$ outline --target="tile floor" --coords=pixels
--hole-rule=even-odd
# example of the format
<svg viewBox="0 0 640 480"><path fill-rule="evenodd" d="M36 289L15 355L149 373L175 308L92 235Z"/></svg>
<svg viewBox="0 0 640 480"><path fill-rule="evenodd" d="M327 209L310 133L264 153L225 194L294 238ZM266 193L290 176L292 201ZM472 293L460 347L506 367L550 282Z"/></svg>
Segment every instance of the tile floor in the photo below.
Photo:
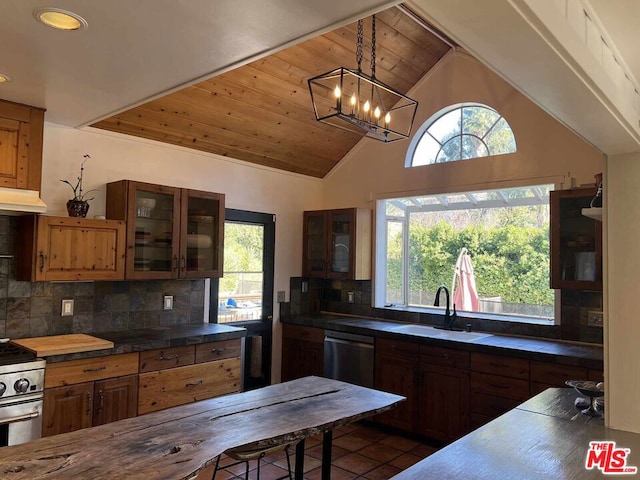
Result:
<svg viewBox="0 0 640 480"><path fill-rule="evenodd" d="M435 452L437 448L419 441L383 431L370 424L353 424L334 430L332 456L332 480L386 480L424 458ZM305 480L319 480L321 476L322 436L318 435L305 440L305 458L304 462ZM286 474L287 462L283 451L264 458L261 462L260 480L272 480ZM244 478L245 468L244 463L218 472L215 480L226 480ZM211 479L212 467L200 473L198 480ZM250 466L250 480L256 480L256 461L251 461ZM232 463L232 459L222 457L221 465ZM295 448L291 455L291 465L293 471L295 459Z"/></svg>

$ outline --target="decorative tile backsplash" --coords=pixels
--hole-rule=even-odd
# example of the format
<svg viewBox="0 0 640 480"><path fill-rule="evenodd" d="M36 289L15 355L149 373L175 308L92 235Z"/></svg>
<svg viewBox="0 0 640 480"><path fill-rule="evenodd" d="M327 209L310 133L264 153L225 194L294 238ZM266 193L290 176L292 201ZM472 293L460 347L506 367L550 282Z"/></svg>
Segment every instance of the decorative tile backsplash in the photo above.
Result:
<svg viewBox="0 0 640 480"><path fill-rule="evenodd" d="M90 282L25 282L15 280L16 263L21 259L0 259L0 337L18 338L73 333L86 333L203 322L204 310L204 280L165 280ZM15 217L0 216L0 254L14 254L17 237ZM74 299L74 316L61 316L63 299ZM163 295L174 295L173 310L163 311Z"/></svg>
<svg viewBox="0 0 640 480"><path fill-rule="evenodd" d="M312 278L291 277L290 282L290 305L282 306L281 315L313 315L321 311L354 315L413 323L436 325L442 325L442 315L426 313L411 312L393 309L372 308L372 281L328 280ZM472 330L476 330L515 335L520 335L603 344L603 328L587 325L588 311L602 311L602 292L585 292L563 291L561 308L562 320L561 325L543 325L469 318L458 319L459 328L470 322ZM353 292L353 303L349 303L349 292ZM307 291L303 293L302 287L304 281L307 285Z"/></svg>

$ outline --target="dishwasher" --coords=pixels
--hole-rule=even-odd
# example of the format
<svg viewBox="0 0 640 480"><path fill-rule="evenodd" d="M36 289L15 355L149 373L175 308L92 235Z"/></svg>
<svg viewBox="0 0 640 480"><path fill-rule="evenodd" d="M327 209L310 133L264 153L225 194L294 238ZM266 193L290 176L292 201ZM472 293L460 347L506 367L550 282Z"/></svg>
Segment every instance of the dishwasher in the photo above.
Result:
<svg viewBox="0 0 640 480"><path fill-rule="evenodd" d="M324 345L324 376L330 378L366 387L372 388L374 383L374 338L369 336L329 330L325 330Z"/></svg>

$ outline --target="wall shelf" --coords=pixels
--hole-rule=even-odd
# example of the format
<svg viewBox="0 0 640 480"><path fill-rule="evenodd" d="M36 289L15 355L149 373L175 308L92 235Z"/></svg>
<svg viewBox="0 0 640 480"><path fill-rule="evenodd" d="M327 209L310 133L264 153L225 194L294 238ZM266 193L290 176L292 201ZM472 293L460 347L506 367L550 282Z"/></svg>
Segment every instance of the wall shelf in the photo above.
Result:
<svg viewBox="0 0 640 480"><path fill-rule="evenodd" d="M596 220L601 221L602 221L602 207L592 207L590 208L583 208L581 212L582 214L583 215Z"/></svg>

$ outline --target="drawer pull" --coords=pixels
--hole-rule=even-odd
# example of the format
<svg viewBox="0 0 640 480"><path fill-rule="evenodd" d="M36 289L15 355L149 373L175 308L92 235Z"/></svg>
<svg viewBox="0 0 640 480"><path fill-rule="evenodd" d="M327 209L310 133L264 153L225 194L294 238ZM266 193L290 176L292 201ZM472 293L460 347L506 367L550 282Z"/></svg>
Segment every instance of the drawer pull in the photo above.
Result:
<svg viewBox="0 0 640 480"><path fill-rule="evenodd" d="M501 389L507 389L510 387L503 385L493 384L489 383L491 384L487 384L491 387Z"/></svg>
<svg viewBox="0 0 640 480"><path fill-rule="evenodd" d="M219 349L213 348L211 351L211 353L217 353L219 354L227 350L225 349L227 348L217 348Z"/></svg>
<svg viewBox="0 0 640 480"><path fill-rule="evenodd" d="M179 356L178 354L165 356L162 354L161 353L160 360L166 361L164 360L176 360L180 357Z"/></svg>
<svg viewBox="0 0 640 480"><path fill-rule="evenodd" d="M489 365L495 367L505 368L509 366L503 363L493 362L489 362Z"/></svg>
<svg viewBox="0 0 640 480"><path fill-rule="evenodd" d="M104 365L97 368L93 368L85 369L83 371L84 373L97 372L102 371L106 369L106 365L105 367Z"/></svg>
<svg viewBox="0 0 640 480"><path fill-rule="evenodd" d="M178 256L176 255L174 255L173 260L173 270L174 272L177 271L178 267Z"/></svg>
<svg viewBox="0 0 640 480"><path fill-rule="evenodd" d="M187 383L185 386L188 387L192 387L203 384L203 380L197 380L199 381Z"/></svg>
<svg viewBox="0 0 640 480"><path fill-rule="evenodd" d="M445 359L445 360L449 359L449 355L445 353L440 354L424 353L422 355L430 357L437 358Z"/></svg>

